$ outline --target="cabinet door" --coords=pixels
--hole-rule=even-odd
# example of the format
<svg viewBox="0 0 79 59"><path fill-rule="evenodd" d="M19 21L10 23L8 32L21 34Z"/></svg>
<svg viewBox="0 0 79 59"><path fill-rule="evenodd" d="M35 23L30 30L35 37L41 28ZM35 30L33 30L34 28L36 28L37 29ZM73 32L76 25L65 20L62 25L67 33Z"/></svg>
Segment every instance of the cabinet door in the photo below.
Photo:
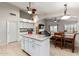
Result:
<svg viewBox="0 0 79 59"><path fill-rule="evenodd" d="M24 46L25 44L24 48L26 49L24 49L28 54L29 48L29 38L26 38L25 36L25 41Z"/></svg>
<svg viewBox="0 0 79 59"><path fill-rule="evenodd" d="M29 38L29 54L32 55L33 53L33 39Z"/></svg>
<svg viewBox="0 0 79 59"><path fill-rule="evenodd" d="M24 28L24 26L23 22L19 22L19 28Z"/></svg>
<svg viewBox="0 0 79 59"><path fill-rule="evenodd" d="M40 56L40 45L35 43L33 43L33 56Z"/></svg>
<svg viewBox="0 0 79 59"><path fill-rule="evenodd" d="M27 23L24 23L23 27L24 25L24 28L28 28L27 25Z"/></svg>
<svg viewBox="0 0 79 59"><path fill-rule="evenodd" d="M21 49L25 50L24 49L25 45L24 47L25 43L24 45L25 41L24 38L21 36L20 35L21 39Z"/></svg>

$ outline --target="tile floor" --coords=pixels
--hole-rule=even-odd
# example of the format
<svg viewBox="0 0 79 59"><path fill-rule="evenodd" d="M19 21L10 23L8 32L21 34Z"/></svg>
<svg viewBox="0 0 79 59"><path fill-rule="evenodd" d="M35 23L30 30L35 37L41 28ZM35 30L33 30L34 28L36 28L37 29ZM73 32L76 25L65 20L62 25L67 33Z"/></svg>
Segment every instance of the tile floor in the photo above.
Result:
<svg viewBox="0 0 79 59"><path fill-rule="evenodd" d="M0 46L0 56L29 56L24 52L22 51L20 47L20 43L18 42L12 42L14 43L10 43L7 45ZM69 49L61 49L58 47L55 48L53 44L51 42L50 55L53 56L79 56L79 49L77 47L75 53L71 53L73 52Z"/></svg>
<svg viewBox="0 0 79 59"><path fill-rule="evenodd" d="M77 46L74 53L73 54L71 49L64 48L62 49L58 47L54 48L56 47L51 43L50 54L52 56L79 56L79 48Z"/></svg>
<svg viewBox="0 0 79 59"><path fill-rule="evenodd" d="M22 51L20 47L20 43L16 42L12 42L14 43L10 43L7 45L0 46L0 56L27 56L27 54Z"/></svg>

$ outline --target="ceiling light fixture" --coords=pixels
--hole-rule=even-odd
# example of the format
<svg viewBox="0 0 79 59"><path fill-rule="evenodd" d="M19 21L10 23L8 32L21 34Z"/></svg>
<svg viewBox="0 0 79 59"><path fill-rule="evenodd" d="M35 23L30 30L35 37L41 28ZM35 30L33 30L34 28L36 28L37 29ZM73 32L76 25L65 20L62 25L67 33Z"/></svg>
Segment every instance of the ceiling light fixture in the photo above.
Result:
<svg viewBox="0 0 79 59"><path fill-rule="evenodd" d="M72 16L67 15L67 4L64 4L65 7L64 12L64 16L61 17L61 19L65 20L70 18Z"/></svg>
<svg viewBox="0 0 79 59"><path fill-rule="evenodd" d="M29 2L27 9L27 11L28 13L33 15L36 14L36 9L35 8L31 8L31 4L33 3Z"/></svg>
<svg viewBox="0 0 79 59"><path fill-rule="evenodd" d="M28 5L27 10L29 11L26 11L30 14L32 14L31 7L31 2L29 2Z"/></svg>
<svg viewBox="0 0 79 59"><path fill-rule="evenodd" d="M65 20L70 18L72 16L63 16L61 19Z"/></svg>
<svg viewBox="0 0 79 59"><path fill-rule="evenodd" d="M28 11L29 14L32 14L32 11Z"/></svg>

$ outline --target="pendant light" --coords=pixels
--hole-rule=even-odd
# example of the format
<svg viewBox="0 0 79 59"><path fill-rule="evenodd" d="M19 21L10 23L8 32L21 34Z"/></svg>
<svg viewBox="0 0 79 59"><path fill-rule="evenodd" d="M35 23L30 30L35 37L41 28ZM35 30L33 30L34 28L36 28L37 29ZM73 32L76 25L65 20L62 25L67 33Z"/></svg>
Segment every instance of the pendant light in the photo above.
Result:
<svg viewBox="0 0 79 59"><path fill-rule="evenodd" d="M61 17L61 19L65 20L70 18L72 16L67 15L67 4L64 4L65 9L64 10L64 16Z"/></svg>

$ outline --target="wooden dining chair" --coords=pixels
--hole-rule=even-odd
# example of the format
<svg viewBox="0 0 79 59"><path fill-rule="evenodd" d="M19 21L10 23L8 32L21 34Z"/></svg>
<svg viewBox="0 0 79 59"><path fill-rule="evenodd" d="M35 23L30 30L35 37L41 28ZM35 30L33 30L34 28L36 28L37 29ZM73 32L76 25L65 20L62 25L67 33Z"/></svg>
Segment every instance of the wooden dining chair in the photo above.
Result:
<svg viewBox="0 0 79 59"><path fill-rule="evenodd" d="M56 32L55 34L54 32L55 38L55 47L59 45L62 50L63 44L63 42L64 32Z"/></svg>
<svg viewBox="0 0 79 59"><path fill-rule="evenodd" d="M55 36L53 36L55 35L51 36L50 41L53 42L51 43L55 45Z"/></svg>
<svg viewBox="0 0 79 59"><path fill-rule="evenodd" d="M73 50L71 51L74 52L75 48L75 42L76 34L73 34L73 37L68 37L64 36L64 46L65 48L67 44L68 46L69 47Z"/></svg>

